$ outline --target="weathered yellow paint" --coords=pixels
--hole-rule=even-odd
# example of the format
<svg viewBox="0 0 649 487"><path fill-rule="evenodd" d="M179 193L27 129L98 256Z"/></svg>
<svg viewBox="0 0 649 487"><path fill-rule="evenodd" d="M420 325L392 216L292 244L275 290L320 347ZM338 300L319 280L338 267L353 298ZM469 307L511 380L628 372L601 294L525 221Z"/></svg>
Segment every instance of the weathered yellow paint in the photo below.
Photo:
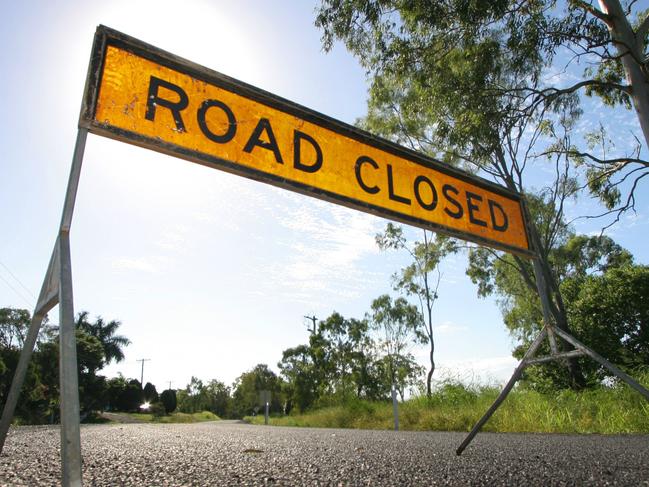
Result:
<svg viewBox="0 0 649 487"><path fill-rule="evenodd" d="M109 44L107 49L94 118L95 122L174 145L180 148L215 157L286 180L347 198L352 201L367 204L495 242L527 251L528 245L520 202L427 166L416 163L266 105L168 68ZM209 139L200 127L197 114L205 100L216 100L230 108L236 120L236 131L230 141L220 143ZM185 129L181 131L171 109L157 103L154 114L147 119L147 102L152 76L181 89L187 96L187 106L179 111ZM294 135L296 130L311 137L322 150L322 166L315 172L302 171L294 165ZM230 128L225 112L220 107L212 107L205 112L205 123L212 134L223 136ZM275 138L283 162L278 162L270 144L268 131L263 129L248 153L244 149L262 118L267 119ZM318 157L313 143L301 140L301 164L313 165ZM179 91L162 86L157 89L157 98L172 104L181 102ZM357 162L362 155L377 163L362 162L357 175ZM431 209L433 197L430 182L437 192L437 205ZM458 213L462 207L462 215L454 219L449 213ZM420 204L415 193L417 177L418 183ZM504 226L504 214L508 220L507 229L497 228Z"/></svg>

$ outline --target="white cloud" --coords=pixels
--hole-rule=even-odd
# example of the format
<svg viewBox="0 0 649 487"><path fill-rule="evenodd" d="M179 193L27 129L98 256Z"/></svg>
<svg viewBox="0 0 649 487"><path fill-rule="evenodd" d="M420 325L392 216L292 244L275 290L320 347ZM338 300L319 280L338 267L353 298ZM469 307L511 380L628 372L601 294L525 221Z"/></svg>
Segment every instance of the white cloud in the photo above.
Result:
<svg viewBox="0 0 649 487"><path fill-rule="evenodd" d="M301 298L310 303L315 304L320 300L328 300L323 294L352 298L358 295L358 289L371 282L376 282L377 272L362 268L361 264L364 259L379 252L374 239L375 235L382 226L382 222L376 218L362 213L315 200L305 200L302 196L287 195L287 199L300 198L300 207L291 206L290 213L283 208L281 198L273 211L275 220L285 231L279 244L289 248L285 259L273 265L272 281L267 284L294 297Z"/></svg>
<svg viewBox="0 0 649 487"><path fill-rule="evenodd" d="M166 257L160 256L148 256L150 257L130 258L120 258L113 260L111 267L116 270L121 271L137 271L154 274L161 273L168 265L169 261Z"/></svg>
<svg viewBox="0 0 649 487"><path fill-rule="evenodd" d="M437 326L433 327L434 332L439 334L446 335L458 333L466 331L469 329L467 326L455 323L450 321L447 321Z"/></svg>
<svg viewBox="0 0 649 487"><path fill-rule="evenodd" d="M156 243L157 246L163 249L167 250L176 251L180 251L184 249L186 244L186 240L185 236L188 232L188 229L185 227L178 227L173 230L169 230L165 231L160 239Z"/></svg>

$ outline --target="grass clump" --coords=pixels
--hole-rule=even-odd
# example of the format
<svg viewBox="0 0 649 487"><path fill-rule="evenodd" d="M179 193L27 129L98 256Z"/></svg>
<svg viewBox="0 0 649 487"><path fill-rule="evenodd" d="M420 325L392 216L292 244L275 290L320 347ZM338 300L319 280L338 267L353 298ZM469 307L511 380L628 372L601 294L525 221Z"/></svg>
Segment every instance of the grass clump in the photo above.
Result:
<svg viewBox="0 0 649 487"><path fill-rule="evenodd" d="M128 415L137 420L145 422L168 423L192 423L221 420L218 416L208 411L199 412L190 414L186 413L176 412L168 415L160 416L149 413L131 413Z"/></svg>
<svg viewBox="0 0 649 487"><path fill-rule="evenodd" d="M623 383L580 391L565 390L546 394L523 388L515 388L484 427L483 431L500 432L575 433L621 434L632 433L649 433L649 401ZM440 384L431 397L419 396L399 403L399 417L401 430L426 431L469 431L496 399L501 390L500 386L468 386L458 382L447 381ZM303 414L271 417L269 421L270 425L312 427L376 429L393 429L392 402L375 402L353 399L340 404L309 411ZM645 387L649 386L649 371L634 374ZM254 424L264 424L263 415L245 418Z"/></svg>

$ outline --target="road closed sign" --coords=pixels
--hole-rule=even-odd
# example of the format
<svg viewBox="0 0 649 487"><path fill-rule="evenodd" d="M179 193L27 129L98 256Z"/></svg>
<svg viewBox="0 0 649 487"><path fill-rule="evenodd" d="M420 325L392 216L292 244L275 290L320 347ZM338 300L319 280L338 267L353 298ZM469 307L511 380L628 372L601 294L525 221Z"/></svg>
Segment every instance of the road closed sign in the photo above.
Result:
<svg viewBox="0 0 649 487"><path fill-rule="evenodd" d="M80 122L89 131L287 189L388 218L522 255L531 256L520 195L294 103L183 59L100 25L96 34Z"/></svg>

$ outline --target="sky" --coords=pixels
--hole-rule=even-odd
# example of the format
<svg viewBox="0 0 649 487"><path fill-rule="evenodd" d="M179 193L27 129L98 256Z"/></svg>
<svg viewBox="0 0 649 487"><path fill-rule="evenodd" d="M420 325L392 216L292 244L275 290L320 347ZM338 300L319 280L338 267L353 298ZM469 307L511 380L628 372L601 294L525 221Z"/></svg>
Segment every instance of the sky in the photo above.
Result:
<svg viewBox="0 0 649 487"><path fill-rule="evenodd" d="M390 276L408 262L405 254L380 252L373 238L388 224L386 220L91 134L87 143L71 233L72 266L75 310L123 323L118 332L132 340L123 362L107 366L102 373L139 379L144 358L144 382L153 382L158 390L185 387L192 376L231 383L243 372L263 362L275 370L283 350L308 341L307 315L324 319L336 310L347 317L361 318L375 297L392 291ZM103 24L195 62L350 124L364 115L367 92L365 72L341 45L323 53L319 32L313 24L316 1L213 0L158 1L27 1L5 5L0 22L0 101L3 115L0 121L0 307L34 308L57 233L76 135L78 117L95 27ZM441 264L443 277L434 314L438 370L437 377L455 377L470 382L504 382L517 364L510 354L514 343L505 328L495 299L478 299L475 287L464 273L466 257L458 254ZM628 215L609 234L635 254L637 262L649 263L646 245L649 199L640 198L637 215ZM591 102L597 116L619 117L618 128L627 136L638 127L632 112L605 112L601 104ZM602 225L591 222L576 222L578 231L596 232ZM413 349L422 364L426 363L426 349ZM59 323L57 307L50 314L50 322ZM418 238L421 230L407 229L409 238Z"/></svg>

